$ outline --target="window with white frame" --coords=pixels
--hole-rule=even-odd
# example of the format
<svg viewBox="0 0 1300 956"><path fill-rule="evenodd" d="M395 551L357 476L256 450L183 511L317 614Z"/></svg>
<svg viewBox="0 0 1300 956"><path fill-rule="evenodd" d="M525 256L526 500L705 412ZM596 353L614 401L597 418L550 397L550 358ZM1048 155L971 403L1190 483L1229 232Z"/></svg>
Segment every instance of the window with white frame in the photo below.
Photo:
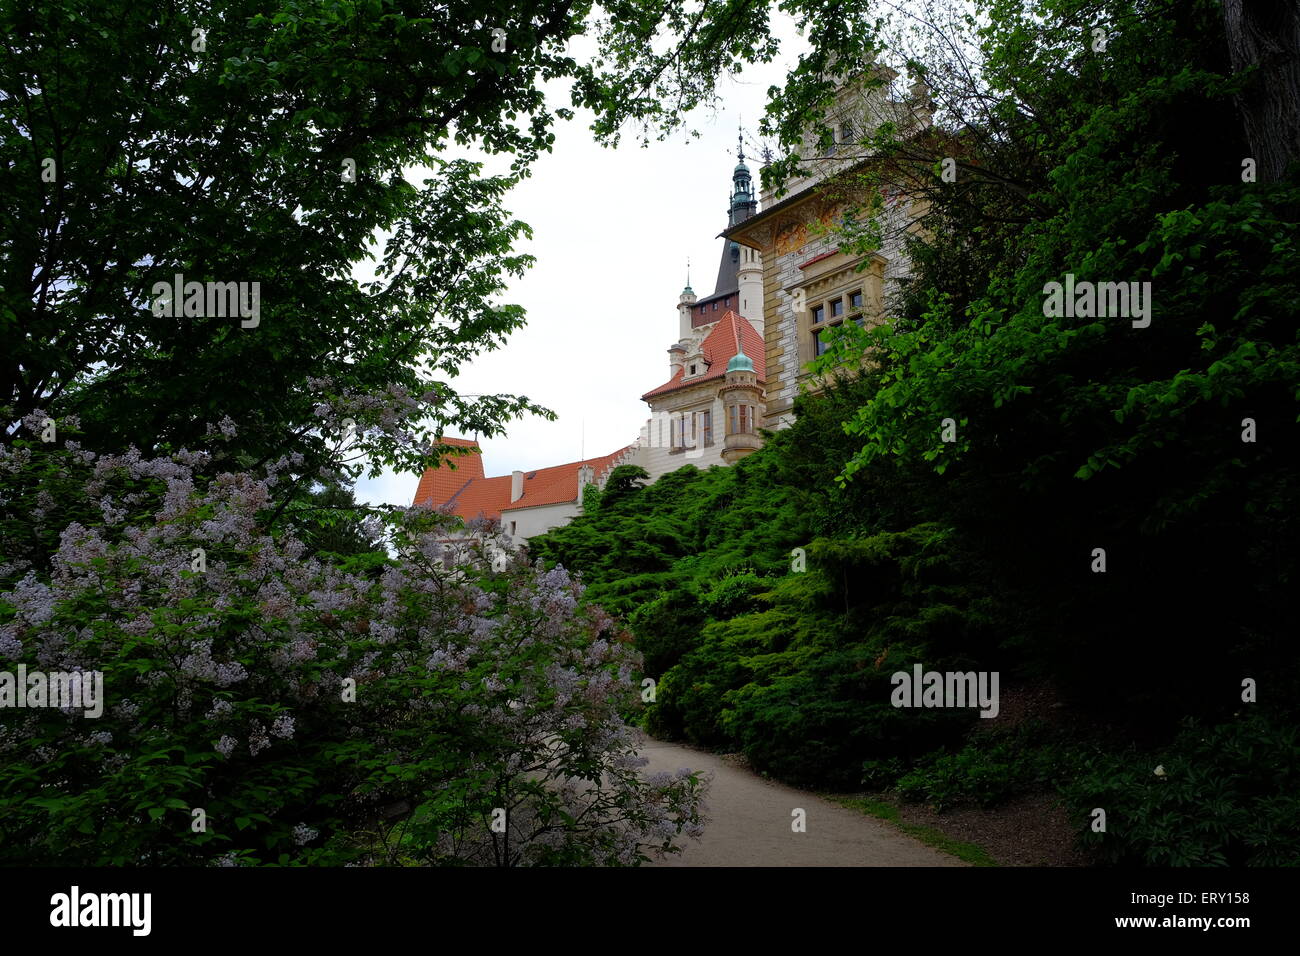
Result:
<svg viewBox="0 0 1300 956"><path fill-rule="evenodd" d="M828 330L837 326L847 319L862 327L865 323L863 290L858 288L826 300L812 309L812 320L811 329L813 340L813 356L823 355L829 346L829 337L825 335Z"/></svg>

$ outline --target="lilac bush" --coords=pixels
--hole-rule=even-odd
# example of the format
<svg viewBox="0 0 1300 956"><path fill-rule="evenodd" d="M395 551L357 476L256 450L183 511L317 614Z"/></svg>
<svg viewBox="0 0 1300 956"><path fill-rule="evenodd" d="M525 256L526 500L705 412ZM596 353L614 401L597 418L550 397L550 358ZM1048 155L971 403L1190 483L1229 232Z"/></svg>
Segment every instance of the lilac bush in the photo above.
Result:
<svg viewBox="0 0 1300 956"><path fill-rule="evenodd" d="M291 458L242 471L212 469L211 451L98 455L77 446L75 421L62 421L56 443L20 440L0 449L0 671L103 672L105 705L101 718L53 708L0 710L0 862L34 864L297 864L388 863L465 865L636 864L700 831L705 780L692 773L646 777L628 715L639 706L640 658L613 619L581 601L581 587L561 567L541 573L518 554L503 568L491 565L498 529L486 523L456 532L452 518L423 509L379 509L367 533L382 534L387 550L347 557L312 552L294 532L285 488L311 481ZM381 404L352 404L359 429L403 427ZM235 426L228 422L211 431L215 444Z"/></svg>

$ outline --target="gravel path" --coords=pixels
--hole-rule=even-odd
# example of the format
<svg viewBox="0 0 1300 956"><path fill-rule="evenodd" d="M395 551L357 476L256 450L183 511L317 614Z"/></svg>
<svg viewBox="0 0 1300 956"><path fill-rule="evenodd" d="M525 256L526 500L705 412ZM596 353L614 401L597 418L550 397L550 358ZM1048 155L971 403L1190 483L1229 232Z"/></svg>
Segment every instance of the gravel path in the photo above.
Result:
<svg viewBox="0 0 1300 956"><path fill-rule="evenodd" d="M814 794L768 781L715 755L676 744L648 739L640 753L650 761L644 772L674 771L682 766L715 774L707 799L710 820L700 841L687 840L682 853L646 865L655 866L961 866L962 861L925 845L866 814L834 804ZM793 832L794 808L806 810L806 832Z"/></svg>

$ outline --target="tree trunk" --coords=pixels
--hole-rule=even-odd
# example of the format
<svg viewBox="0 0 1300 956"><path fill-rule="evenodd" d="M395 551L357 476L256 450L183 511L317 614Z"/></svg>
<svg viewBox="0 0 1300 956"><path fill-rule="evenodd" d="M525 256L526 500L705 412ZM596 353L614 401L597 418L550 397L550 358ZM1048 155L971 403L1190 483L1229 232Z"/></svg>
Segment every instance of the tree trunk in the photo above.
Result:
<svg viewBox="0 0 1300 956"><path fill-rule="evenodd" d="M1258 180L1267 182L1281 179L1290 163L1300 159L1300 0L1224 0L1224 19L1231 65L1235 73L1255 66L1257 71L1246 90L1235 100L1257 168Z"/></svg>

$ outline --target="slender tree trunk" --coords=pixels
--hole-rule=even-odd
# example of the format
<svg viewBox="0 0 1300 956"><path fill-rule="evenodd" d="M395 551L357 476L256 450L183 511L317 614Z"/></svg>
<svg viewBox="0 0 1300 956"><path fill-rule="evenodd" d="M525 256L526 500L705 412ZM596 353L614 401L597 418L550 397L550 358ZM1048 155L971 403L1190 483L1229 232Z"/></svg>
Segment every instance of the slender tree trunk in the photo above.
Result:
<svg viewBox="0 0 1300 956"><path fill-rule="evenodd" d="M1235 73L1255 66L1257 72L1246 91L1237 98L1237 107L1257 168L1258 180L1267 182L1281 179L1290 163L1300 159L1300 0L1223 0L1224 18L1231 65Z"/></svg>

